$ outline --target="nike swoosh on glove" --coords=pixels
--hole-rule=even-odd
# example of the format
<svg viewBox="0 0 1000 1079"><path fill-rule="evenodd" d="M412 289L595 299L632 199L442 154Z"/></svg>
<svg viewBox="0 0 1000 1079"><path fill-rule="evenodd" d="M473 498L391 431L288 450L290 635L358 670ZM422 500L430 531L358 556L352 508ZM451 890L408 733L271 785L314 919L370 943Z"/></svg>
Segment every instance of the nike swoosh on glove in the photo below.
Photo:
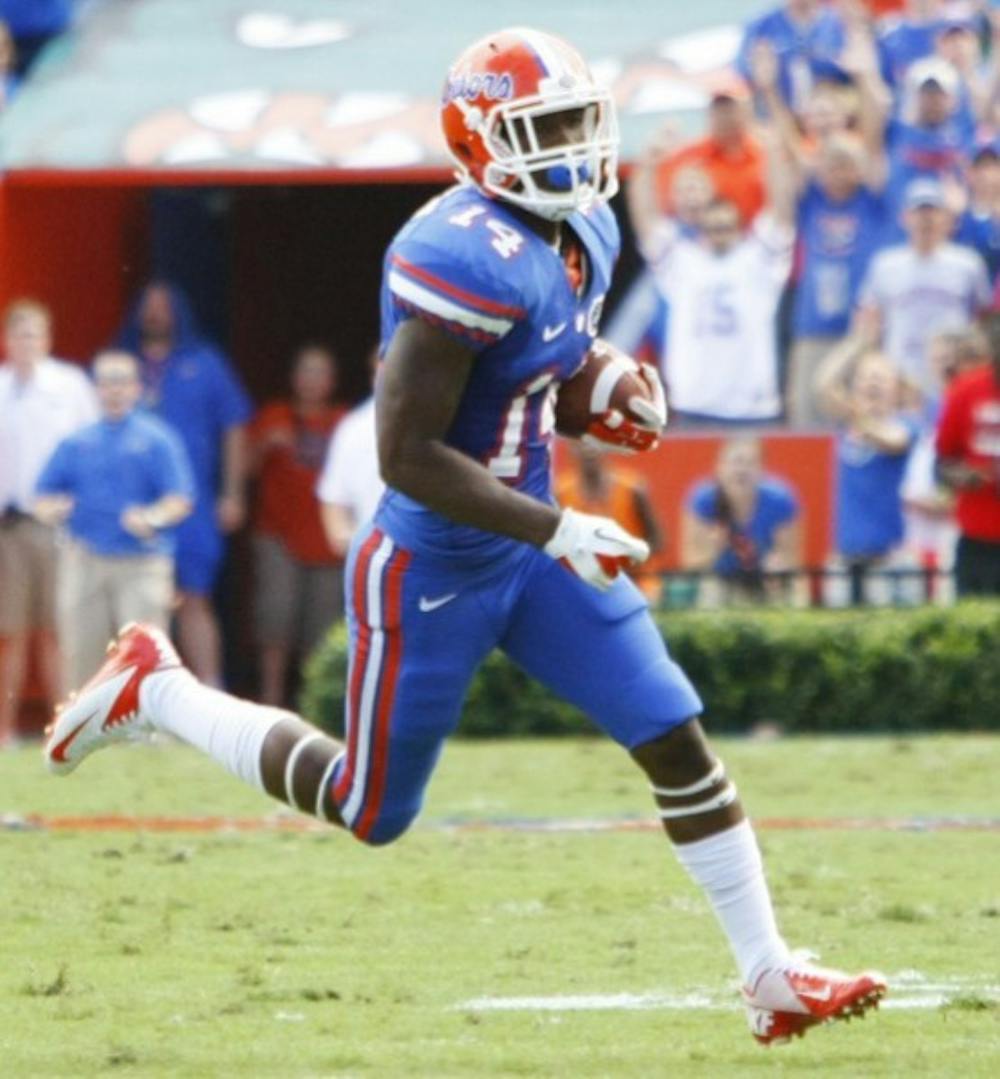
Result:
<svg viewBox="0 0 1000 1079"><path fill-rule="evenodd" d="M601 591L606 591L621 571L629 565L646 561L651 551L646 542L630 534L610 518L582 513L566 508L562 512L556 532L542 549L564 565L587 583Z"/></svg>
<svg viewBox="0 0 1000 1079"><path fill-rule="evenodd" d="M667 408L662 384L657 370L650 363L641 363L639 371L640 376L649 388L650 399L635 395L629 398L628 405L634 418L627 417L619 409L610 409L591 421L581 440L595 448L625 453L645 452L656 447L667 422Z"/></svg>

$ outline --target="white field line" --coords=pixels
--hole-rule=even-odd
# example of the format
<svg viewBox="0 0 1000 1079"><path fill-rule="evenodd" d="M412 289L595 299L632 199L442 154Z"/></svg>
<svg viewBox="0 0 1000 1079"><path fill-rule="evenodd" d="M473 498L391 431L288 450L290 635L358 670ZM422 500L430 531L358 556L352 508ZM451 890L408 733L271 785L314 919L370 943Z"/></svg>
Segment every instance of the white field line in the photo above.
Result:
<svg viewBox="0 0 1000 1079"><path fill-rule="evenodd" d="M539 1012L630 1011L660 1010L673 1011L707 1010L712 1011L731 1011L740 1008L739 994L707 989L696 989L685 993L660 992L506 997L485 996L469 999L453 1006L453 1010L479 1012L525 1011ZM961 997L973 996L981 1000L1000 1003L1000 986L960 976L929 981L916 971L904 971L889 977L889 994L879 1007L887 1009L908 1010L934 1009Z"/></svg>

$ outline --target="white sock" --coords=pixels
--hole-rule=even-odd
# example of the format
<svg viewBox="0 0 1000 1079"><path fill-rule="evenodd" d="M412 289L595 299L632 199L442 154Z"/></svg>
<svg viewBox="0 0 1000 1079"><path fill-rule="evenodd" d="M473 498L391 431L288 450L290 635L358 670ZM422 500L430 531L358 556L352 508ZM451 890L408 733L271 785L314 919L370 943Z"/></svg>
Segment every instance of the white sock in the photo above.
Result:
<svg viewBox="0 0 1000 1079"><path fill-rule="evenodd" d="M286 711L240 699L202 684L188 671L175 669L153 674L145 679L140 690L140 701L143 712L157 729L167 732L194 746L210 756L230 772L242 780L263 789L260 767L261 748L267 734L275 723L290 716Z"/></svg>
<svg viewBox="0 0 1000 1079"><path fill-rule="evenodd" d="M750 823L745 820L731 828L694 842L674 845L678 859L690 875L704 890L723 928L738 966L744 985L752 987L764 970L781 965L789 958L788 949L778 930L763 870L762 858Z"/></svg>

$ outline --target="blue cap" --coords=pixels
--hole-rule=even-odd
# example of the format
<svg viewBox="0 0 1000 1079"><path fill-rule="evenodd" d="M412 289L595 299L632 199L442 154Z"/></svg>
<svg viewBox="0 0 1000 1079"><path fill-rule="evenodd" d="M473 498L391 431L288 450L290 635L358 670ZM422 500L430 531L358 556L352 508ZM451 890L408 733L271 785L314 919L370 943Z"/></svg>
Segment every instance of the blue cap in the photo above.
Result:
<svg viewBox="0 0 1000 1079"><path fill-rule="evenodd" d="M938 180L928 177L912 180L905 189L904 202L905 209L909 210L924 207L944 208L946 204L945 191Z"/></svg>

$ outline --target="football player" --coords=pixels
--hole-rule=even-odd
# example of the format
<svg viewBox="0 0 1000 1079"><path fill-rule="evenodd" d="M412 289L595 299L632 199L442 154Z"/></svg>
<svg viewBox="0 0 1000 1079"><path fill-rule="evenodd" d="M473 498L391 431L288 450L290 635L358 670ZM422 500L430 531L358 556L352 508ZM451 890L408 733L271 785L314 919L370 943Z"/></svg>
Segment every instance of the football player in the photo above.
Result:
<svg viewBox="0 0 1000 1079"><path fill-rule="evenodd" d="M386 251L382 296L382 360L376 394L379 459L388 488L375 517L355 538L346 567L351 648L345 746L287 712L236 699L195 681L164 636L146 626L125 627L101 670L58 715L45 750L50 770L68 773L91 751L149 728L164 730L200 748L243 780L374 845L392 842L413 823L444 740L454 730L471 676L492 648L501 648L520 666L579 707L630 753L650 781L660 816L681 862L705 891L724 928L742 975L753 1032L764 1043L796 1035L817 1022L867 1010L886 989L880 975L849 976L816 967L790 953L776 927L756 841L723 765L710 750L700 725L701 700L664 645L640 592L619 570L648 556L647 546L608 519L557 508L551 496L550 454L555 391L579 366L594 340L619 245L618 229L606 201L616 190L617 129L613 104L571 45L549 34L521 28L495 33L471 46L455 63L444 88L440 115L460 182L414 215ZM639 450L654 444L666 418L656 377L647 371L648 393L629 418L618 412L595 416L588 436L613 447Z"/></svg>

